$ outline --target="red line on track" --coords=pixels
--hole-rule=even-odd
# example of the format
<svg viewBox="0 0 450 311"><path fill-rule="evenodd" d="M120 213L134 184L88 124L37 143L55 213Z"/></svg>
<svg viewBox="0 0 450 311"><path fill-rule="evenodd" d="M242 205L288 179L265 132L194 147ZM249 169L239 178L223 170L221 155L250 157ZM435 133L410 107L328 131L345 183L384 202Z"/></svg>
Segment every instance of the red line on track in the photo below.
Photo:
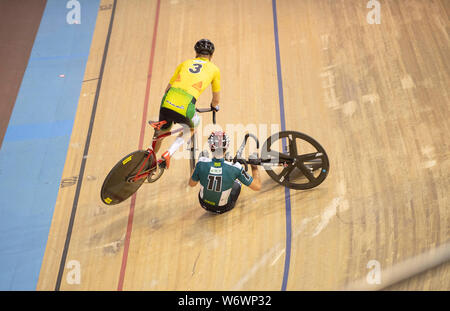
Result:
<svg viewBox="0 0 450 311"><path fill-rule="evenodd" d="M145 131L149 98L153 65L155 50L159 16L160 8L160 0L157 1L154 26L149 65L147 79L146 91L145 95L144 104L141 127L138 149L142 149ZM133 220L135 204L136 200L136 194L134 194L131 199L127 228L126 235L124 243L124 248L121 267L118 286L117 290L122 292L127 263L128 253L132 229Z"/></svg>

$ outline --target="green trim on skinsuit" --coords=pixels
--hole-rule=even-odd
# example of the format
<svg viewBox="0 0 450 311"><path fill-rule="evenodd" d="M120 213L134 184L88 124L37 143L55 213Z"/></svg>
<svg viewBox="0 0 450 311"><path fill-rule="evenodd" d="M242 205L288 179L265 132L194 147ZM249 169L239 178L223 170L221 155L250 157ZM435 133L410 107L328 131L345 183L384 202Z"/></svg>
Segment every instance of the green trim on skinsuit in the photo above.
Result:
<svg viewBox="0 0 450 311"><path fill-rule="evenodd" d="M196 112L195 107L195 103L194 105L191 101L191 103L189 103L186 113L186 117L192 122L192 118L193 118Z"/></svg>
<svg viewBox="0 0 450 311"><path fill-rule="evenodd" d="M168 92L166 92L163 97L160 104L160 108L163 107L163 104L166 98Z"/></svg>

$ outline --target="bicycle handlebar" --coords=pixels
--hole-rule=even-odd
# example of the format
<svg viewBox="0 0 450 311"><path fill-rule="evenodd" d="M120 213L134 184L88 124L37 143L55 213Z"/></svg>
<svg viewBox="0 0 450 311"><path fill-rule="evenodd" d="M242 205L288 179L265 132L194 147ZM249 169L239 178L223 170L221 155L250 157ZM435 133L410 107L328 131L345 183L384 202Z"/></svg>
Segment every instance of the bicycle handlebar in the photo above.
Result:
<svg viewBox="0 0 450 311"><path fill-rule="evenodd" d="M213 124L216 124L216 112L218 112L214 109L210 107L211 108L196 108L196 111L200 113L211 112L212 110L213 114Z"/></svg>
<svg viewBox="0 0 450 311"><path fill-rule="evenodd" d="M233 164L237 162L243 164L245 167L245 171L249 170L248 169L248 165L246 164L255 165L261 165L262 160L258 158L256 159L251 159L245 160L247 159L242 158L242 154L246 145L248 138L251 137L255 140L257 148L258 151L259 149L259 142L258 138L254 135L248 132L245 136L243 141L235 156L233 160Z"/></svg>

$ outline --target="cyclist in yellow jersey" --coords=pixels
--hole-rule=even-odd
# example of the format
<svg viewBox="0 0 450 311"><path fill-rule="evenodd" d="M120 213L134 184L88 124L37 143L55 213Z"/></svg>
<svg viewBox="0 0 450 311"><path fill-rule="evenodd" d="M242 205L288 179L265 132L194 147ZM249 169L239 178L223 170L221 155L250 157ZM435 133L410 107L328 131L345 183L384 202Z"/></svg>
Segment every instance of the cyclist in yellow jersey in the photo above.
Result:
<svg viewBox="0 0 450 311"><path fill-rule="evenodd" d="M209 39L201 39L195 45L196 57L185 61L178 65L166 89L166 91L161 103L159 121L166 121L167 123L161 127L161 130L155 130L154 136L159 136L162 132L169 131L174 122L187 125L191 130L192 135L200 120L198 114L195 110L195 105L196 101L203 91L211 84L212 88L212 98L211 107L217 111L219 110L220 88L220 71L218 67L210 61L215 49L214 45ZM160 162L164 168L169 168L170 158L173 154L184 142L183 134L181 133L167 151L163 153ZM154 147L155 154L159 149L162 141L157 141Z"/></svg>

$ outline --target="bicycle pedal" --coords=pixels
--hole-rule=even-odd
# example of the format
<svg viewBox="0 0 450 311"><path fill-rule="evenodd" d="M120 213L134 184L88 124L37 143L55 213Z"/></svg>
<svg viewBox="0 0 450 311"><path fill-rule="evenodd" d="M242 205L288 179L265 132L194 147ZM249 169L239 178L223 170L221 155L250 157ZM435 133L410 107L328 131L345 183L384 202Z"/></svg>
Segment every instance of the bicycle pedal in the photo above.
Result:
<svg viewBox="0 0 450 311"><path fill-rule="evenodd" d="M158 165L159 169L165 169L167 168L167 164L165 160L158 160Z"/></svg>

